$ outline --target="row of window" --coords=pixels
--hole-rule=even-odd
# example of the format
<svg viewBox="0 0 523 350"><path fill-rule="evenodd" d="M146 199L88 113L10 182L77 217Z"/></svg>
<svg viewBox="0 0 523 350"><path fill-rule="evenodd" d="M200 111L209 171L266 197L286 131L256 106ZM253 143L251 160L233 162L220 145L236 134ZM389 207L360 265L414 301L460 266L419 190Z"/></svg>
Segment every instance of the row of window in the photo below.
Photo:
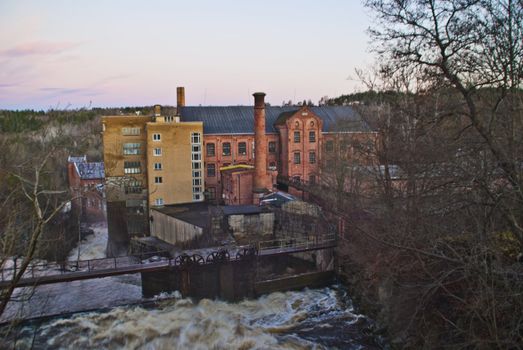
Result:
<svg viewBox="0 0 523 350"><path fill-rule="evenodd" d="M301 141L301 132L299 131L294 131L294 143L300 143ZM314 131L309 131L309 143L315 143L316 141L316 132Z"/></svg>
<svg viewBox="0 0 523 350"><path fill-rule="evenodd" d="M141 155L141 143L124 143L123 148L123 155ZM193 145L192 161L201 160L201 150L199 145ZM231 156L231 143L225 141L222 145L222 156ZM247 155L247 146L246 142L238 142L238 155ZM208 143L206 146L207 156L211 157L215 155L215 143ZM327 152L330 152L334 150L334 142L331 140L327 140L325 147ZM268 149L269 153L276 153L276 142L272 141L268 143ZM162 156L162 148L156 146L153 150L153 156ZM294 143L300 143L300 132L296 131L294 134ZM311 130L309 137L309 142L315 142L315 132ZM158 136L158 140L160 140L160 134L153 134Z"/></svg>
<svg viewBox="0 0 523 350"><path fill-rule="evenodd" d="M293 156L294 162L294 164L301 164L301 153L299 152L294 152ZM315 164L316 162L316 152L311 151L310 153L309 151L309 164Z"/></svg>
<svg viewBox="0 0 523 350"><path fill-rule="evenodd" d="M203 187L203 182L201 176L202 159L201 138L201 133L191 133L191 151L192 173L192 195L194 201L198 201L202 199Z"/></svg>

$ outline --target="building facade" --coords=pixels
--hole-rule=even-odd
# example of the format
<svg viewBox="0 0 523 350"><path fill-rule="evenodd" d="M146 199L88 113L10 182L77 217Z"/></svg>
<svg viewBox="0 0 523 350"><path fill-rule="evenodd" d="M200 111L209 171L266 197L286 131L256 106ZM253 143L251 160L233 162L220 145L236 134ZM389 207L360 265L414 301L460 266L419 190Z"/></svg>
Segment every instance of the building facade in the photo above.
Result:
<svg viewBox="0 0 523 350"><path fill-rule="evenodd" d="M314 183L321 180L322 172L320 165L324 154L334 142L356 135L359 139L373 140L376 136L356 112L349 106L298 107L294 106L274 107L265 105L263 93L254 93L254 106L206 107L185 106L185 90L178 87L176 116L163 116L159 106L155 107L155 116L108 116L103 118L104 159L106 167L109 230L112 216L126 214L127 220L115 220L114 226L125 225L128 234L147 235L148 208L158 206L207 200L219 204L257 204L262 195L276 188L278 176Z"/></svg>
<svg viewBox="0 0 523 350"><path fill-rule="evenodd" d="M103 187L104 185L104 163L100 162L87 162L86 156L77 157L68 156L68 178L69 186L72 197L72 208L74 212L78 214L83 222L96 222L105 220L106 206Z"/></svg>

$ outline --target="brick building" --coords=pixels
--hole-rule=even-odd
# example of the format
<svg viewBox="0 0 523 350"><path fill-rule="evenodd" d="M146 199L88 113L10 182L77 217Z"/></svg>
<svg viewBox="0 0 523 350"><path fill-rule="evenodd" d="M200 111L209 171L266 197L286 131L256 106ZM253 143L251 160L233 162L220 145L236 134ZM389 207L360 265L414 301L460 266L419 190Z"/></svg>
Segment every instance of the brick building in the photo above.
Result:
<svg viewBox="0 0 523 350"><path fill-rule="evenodd" d="M118 195L108 194L110 202L121 203L113 209L122 213L126 211L141 215L141 222L147 225L147 207L201 201L205 198L213 203L238 204L257 204L262 195L276 188L278 177L310 182L321 181L322 171L319 165L324 154L344 140L364 140L372 143L376 135L351 107L343 106L298 107L294 106L273 107L264 105L264 93L254 93L254 106L231 106L219 107L185 106L185 92L183 88L177 88L177 111L175 116L162 116L160 109L156 109L155 116L113 116L103 118L104 132L104 154L108 183L118 177L118 183L133 183L140 191L118 191ZM127 231L131 234L148 233L146 226ZM199 135L197 141L188 135ZM109 222L113 210L109 207ZM161 182L157 179L161 174Z"/></svg>
<svg viewBox="0 0 523 350"><path fill-rule="evenodd" d="M73 200L72 201L73 210L81 215L82 221L93 222L105 220L106 212L105 191L103 190L105 174L104 173L104 164L101 162L87 162L86 156L76 157L68 156L68 177L69 185Z"/></svg>

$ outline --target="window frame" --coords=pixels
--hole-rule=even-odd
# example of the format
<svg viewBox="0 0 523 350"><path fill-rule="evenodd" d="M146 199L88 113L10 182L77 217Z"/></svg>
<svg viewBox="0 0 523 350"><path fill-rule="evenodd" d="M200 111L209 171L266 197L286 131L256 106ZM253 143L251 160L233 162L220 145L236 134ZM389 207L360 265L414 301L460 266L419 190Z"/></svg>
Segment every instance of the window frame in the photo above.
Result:
<svg viewBox="0 0 523 350"><path fill-rule="evenodd" d="M247 143L243 141L240 142L239 141L237 145L238 149L238 155L246 156L247 154ZM241 151L241 148L243 148L243 151Z"/></svg>
<svg viewBox="0 0 523 350"><path fill-rule="evenodd" d="M276 153L276 142L274 141L269 141L268 144L268 152L272 154Z"/></svg>
<svg viewBox="0 0 523 350"><path fill-rule="evenodd" d="M206 146L206 156L209 157L215 157L216 155L216 147L214 142L210 143L207 143Z"/></svg>
<svg viewBox="0 0 523 350"><path fill-rule="evenodd" d="M309 164L315 164L316 162L316 152L314 151L309 151Z"/></svg>
<svg viewBox="0 0 523 350"><path fill-rule="evenodd" d="M208 163L206 169L206 176L209 177L215 177L216 175L216 164L214 163ZM212 167L212 176L209 171Z"/></svg>
<svg viewBox="0 0 523 350"><path fill-rule="evenodd" d="M310 131L309 132L309 143L316 143L316 131L312 130Z"/></svg>
<svg viewBox="0 0 523 350"><path fill-rule="evenodd" d="M299 131L294 131L293 138L293 143L301 143L301 132Z"/></svg>
<svg viewBox="0 0 523 350"><path fill-rule="evenodd" d="M231 156L231 143L229 142L223 142L222 145L222 156ZM227 145L228 152L226 154L226 149L225 145Z"/></svg>
<svg viewBox="0 0 523 350"><path fill-rule="evenodd" d="M294 152L293 155L293 164L297 165L301 164L301 152Z"/></svg>

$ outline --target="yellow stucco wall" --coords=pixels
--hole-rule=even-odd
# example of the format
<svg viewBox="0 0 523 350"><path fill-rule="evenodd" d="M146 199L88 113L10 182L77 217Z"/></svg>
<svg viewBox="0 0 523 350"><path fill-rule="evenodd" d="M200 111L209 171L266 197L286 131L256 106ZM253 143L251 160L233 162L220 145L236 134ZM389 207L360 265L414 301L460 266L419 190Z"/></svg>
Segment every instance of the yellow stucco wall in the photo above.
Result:
<svg viewBox="0 0 523 350"><path fill-rule="evenodd" d="M147 133L147 163L149 206L155 206L158 198L163 199L163 204L173 204L193 202L193 174L191 153L192 149L191 138L192 133L200 133L200 154L203 154L203 122L160 122L149 122L146 127ZM201 170L201 185L202 191L204 190L203 179L203 160L200 158ZM161 149L161 155L155 155L155 148ZM155 178L159 177L163 178L161 183L156 183ZM160 140L154 140L153 135L160 134ZM161 163L161 169L155 169L155 163ZM203 200L203 195L201 195L199 200Z"/></svg>
<svg viewBox="0 0 523 350"><path fill-rule="evenodd" d="M115 201L143 197L145 193L134 193L130 196L126 195L124 191L125 183L132 180L141 181L145 190L146 186L146 123L151 121L153 117L147 116L137 116L130 115L126 116L104 116L102 119L102 127L103 151L107 190L107 201ZM141 173L133 174L124 174L124 161L140 162ZM125 155L123 149L125 143L141 143L140 154L134 155ZM139 135L125 135L123 132L124 128L140 128Z"/></svg>

